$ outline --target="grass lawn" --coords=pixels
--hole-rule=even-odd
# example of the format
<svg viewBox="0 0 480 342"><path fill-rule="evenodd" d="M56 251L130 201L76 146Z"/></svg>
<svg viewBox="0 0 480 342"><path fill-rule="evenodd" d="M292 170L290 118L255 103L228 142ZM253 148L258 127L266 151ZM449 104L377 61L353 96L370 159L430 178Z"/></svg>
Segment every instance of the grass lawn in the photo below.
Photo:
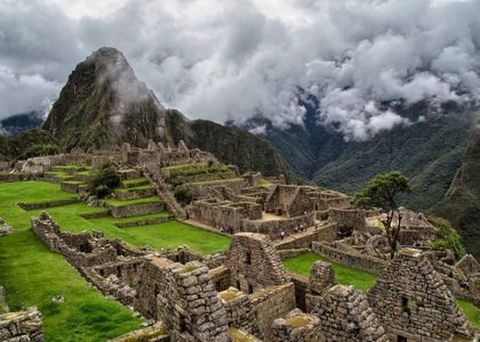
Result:
<svg viewBox="0 0 480 342"><path fill-rule="evenodd" d="M92 288L60 255L50 252L34 235L28 228L32 212L27 212L15 205L16 202L38 202L68 198L72 195L62 192L57 184L37 182L0 183L0 216L6 219L17 231L11 235L0 238L0 283L5 287L10 308L16 310L30 306L36 306L42 311L46 341L103 341L140 327L141 320L134 317L130 311L115 301L106 299L102 294ZM51 301L51 297L62 293L66 299L64 303L58 304Z"/></svg>
<svg viewBox="0 0 480 342"><path fill-rule="evenodd" d="M17 202L41 202L71 198L73 194L61 191L59 184L35 181L0 183L0 216L16 229L16 233L0 238L0 282L6 289L8 303L13 311L22 307L36 305L43 314L47 341L104 341L139 327L141 322L127 309L115 301L107 300L102 294L90 287L86 281L60 255L50 252L34 235L30 229L30 218L39 215L41 210L26 211L17 206ZM86 230L102 230L108 237L121 239L132 246L141 246L148 245L156 249L176 247L180 245L188 245L192 250L205 254L225 250L231 242L229 238L219 234L212 233L175 221L151 226L123 229L117 228L113 223L165 215L164 212L132 218L118 219L108 217L89 220L82 218L79 214L101 211L106 209L89 207L84 202L47 209L62 229L74 232ZM61 304L52 303L51 297L60 293L65 296L65 302Z"/></svg>
<svg viewBox="0 0 480 342"><path fill-rule="evenodd" d="M476 306L472 303L468 301L464 300L457 300L458 306L462 309L469 320L475 328L480 329L480 308Z"/></svg>
<svg viewBox="0 0 480 342"><path fill-rule="evenodd" d="M374 274L340 264L321 257L316 254L311 252L308 252L295 257L283 260L283 263L287 270L294 273L308 277L314 262L318 260L328 261L332 264L335 274L336 280L339 284L346 285L352 285L361 290L367 290L373 286L377 278Z"/></svg>
<svg viewBox="0 0 480 342"><path fill-rule="evenodd" d="M125 206L138 204L162 202L162 200L157 196L150 196L152 197L147 197L125 201L117 199L107 199L107 204L113 206Z"/></svg>

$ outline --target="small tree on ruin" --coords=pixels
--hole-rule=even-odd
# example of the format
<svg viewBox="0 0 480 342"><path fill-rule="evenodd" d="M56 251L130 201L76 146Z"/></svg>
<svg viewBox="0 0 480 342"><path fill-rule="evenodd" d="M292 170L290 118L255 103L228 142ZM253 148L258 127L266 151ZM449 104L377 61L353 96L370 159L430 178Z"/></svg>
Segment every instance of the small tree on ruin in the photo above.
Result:
<svg viewBox="0 0 480 342"><path fill-rule="evenodd" d="M401 228L401 221L402 219L398 202L399 195L403 194L407 194L411 192L409 179L400 172L396 171L392 171L383 173L377 175L371 179L365 188L355 195L355 204L360 207L368 209L371 208L380 208L386 216L381 220L385 229L385 233L390 251L390 257L393 258L397 249L397 245Z"/></svg>

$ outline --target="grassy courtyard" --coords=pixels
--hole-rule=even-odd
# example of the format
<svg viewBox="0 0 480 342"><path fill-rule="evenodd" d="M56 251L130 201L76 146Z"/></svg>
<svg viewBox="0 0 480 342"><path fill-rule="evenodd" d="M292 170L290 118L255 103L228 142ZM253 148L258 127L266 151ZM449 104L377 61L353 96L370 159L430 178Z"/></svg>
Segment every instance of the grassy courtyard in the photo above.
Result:
<svg viewBox="0 0 480 342"><path fill-rule="evenodd" d="M38 240L30 229L30 218L39 214L41 210L26 211L17 206L18 202L35 203L73 198L74 194L61 191L60 185L48 182L29 181L25 182L0 183L0 216L16 229L16 233L0 238L0 284L6 288L7 300L12 310L16 310L30 306L37 306L43 314L46 341L104 341L139 327L141 323L129 310L113 300L106 299L102 294L95 290L59 255L51 252ZM231 239L222 235L212 233L175 221L148 226L124 229L117 228L114 223L151 218L168 214L159 213L131 218L116 219L109 217L94 219L83 219L80 214L96 212L106 210L102 208L93 208L81 203L46 209L63 229L73 232L79 232L85 230L96 230L104 232L108 237L121 239L132 246L143 246L148 245L156 249L171 248L187 244L192 250L205 254L227 249ZM62 293L65 298L65 303L53 303L51 297Z"/></svg>
<svg viewBox="0 0 480 342"><path fill-rule="evenodd" d="M468 301L464 300L457 300L457 302L461 309L462 309L469 320L475 328L480 329L480 308L476 306L472 303Z"/></svg>
<svg viewBox="0 0 480 342"><path fill-rule="evenodd" d="M346 285L352 285L361 290L367 290L373 286L377 278L374 274L340 264L321 257L311 252L304 253L295 257L283 260L283 263L288 271L308 277L314 262L318 260L328 261L332 264L336 279L339 284Z"/></svg>

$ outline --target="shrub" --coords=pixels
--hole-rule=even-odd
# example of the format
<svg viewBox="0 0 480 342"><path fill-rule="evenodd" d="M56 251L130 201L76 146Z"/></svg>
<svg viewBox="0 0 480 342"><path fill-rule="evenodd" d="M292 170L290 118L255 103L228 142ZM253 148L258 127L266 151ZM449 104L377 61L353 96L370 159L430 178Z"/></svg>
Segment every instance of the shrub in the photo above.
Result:
<svg viewBox="0 0 480 342"><path fill-rule="evenodd" d="M441 250L450 249L454 253L456 258L459 259L466 253L465 249L461 241L461 239L457 231L451 226L450 222L442 218L431 216L429 216L429 221L435 226L438 236L436 240L431 243L431 248L435 250Z"/></svg>
<svg viewBox="0 0 480 342"><path fill-rule="evenodd" d="M191 190L188 186L184 185L175 188L175 190L174 195L179 202L184 205L188 205L193 199L193 196Z"/></svg>
<svg viewBox="0 0 480 342"><path fill-rule="evenodd" d="M119 187L121 182L120 176L118 174L115 167L112 163L109 162L102 165L94 175L90 181L88 185L88 192L98 198L104 198L111 194L115 188Z"/></svg>

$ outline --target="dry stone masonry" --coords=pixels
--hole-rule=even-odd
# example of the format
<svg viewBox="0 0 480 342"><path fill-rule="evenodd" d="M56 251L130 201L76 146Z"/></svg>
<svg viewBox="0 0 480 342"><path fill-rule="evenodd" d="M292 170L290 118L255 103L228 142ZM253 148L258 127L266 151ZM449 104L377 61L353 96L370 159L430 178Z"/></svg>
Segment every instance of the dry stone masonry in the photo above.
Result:
<svg viewBox="0 0 480 342"><path fill-rule="evenodd" d="M403 249L390 264L386 270L381 274L373 288L369 291L368 296L371 306L392 339L402 339L424 341L445 341L457 335L468 338L472 336L472 329L467 319L459 309L453 296L432 265L428 256L415 249Z"/></svg>

